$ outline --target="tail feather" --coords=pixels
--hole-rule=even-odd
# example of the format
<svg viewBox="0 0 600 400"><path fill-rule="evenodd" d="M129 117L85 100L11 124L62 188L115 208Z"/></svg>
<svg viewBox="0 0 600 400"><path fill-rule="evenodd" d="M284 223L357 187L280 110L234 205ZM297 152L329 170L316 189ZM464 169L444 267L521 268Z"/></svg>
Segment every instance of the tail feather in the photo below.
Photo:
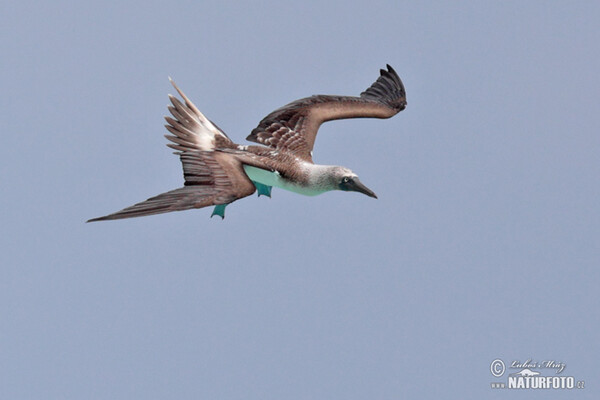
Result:
<svg viewBox="0 0 600 400"><path fill-rule="evenodd" d="M158 195L114 213L104 216L87 220L90 222L138 217L175 211L180 211L195 208L200 208L215 204L217 194L214 188L203 186L188 186L167 192Z"/></svg>

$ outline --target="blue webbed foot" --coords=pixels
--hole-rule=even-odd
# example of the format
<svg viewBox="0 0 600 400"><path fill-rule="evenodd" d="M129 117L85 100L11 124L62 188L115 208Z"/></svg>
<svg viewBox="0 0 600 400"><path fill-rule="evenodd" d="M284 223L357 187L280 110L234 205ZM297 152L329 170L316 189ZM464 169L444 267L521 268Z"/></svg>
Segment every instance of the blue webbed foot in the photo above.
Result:
<svg viewBox="0 0 600 400"><path fill-rule="evenodd" d="M211 215L211 218L216 215L220 216L223 220L225 217L225 209L227 205L228 204L219 204L221 205L216 205Z"/></svg>
<svg viewBox="0 0 600 400"><path fill-rule="evenodd" d="M272 186L265 185L255 181L252 181L255 186L257 190L258 196L264 195L270 198L271 194Z"/></svg>

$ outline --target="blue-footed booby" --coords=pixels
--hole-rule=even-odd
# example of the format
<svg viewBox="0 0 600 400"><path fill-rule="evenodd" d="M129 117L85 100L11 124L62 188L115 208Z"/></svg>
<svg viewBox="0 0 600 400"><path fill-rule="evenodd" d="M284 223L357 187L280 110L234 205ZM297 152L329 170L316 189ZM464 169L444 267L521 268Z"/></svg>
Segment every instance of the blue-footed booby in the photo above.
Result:
<svg viewBox="0 0 600 400"><path fill-rule="evenodd" d="M331 95L315 95L294 101L270 113L251 132L246 140L260 144L245 146L236 144L215 124L205 117L171 79L171 83L184 102L169 94L172 105L167 107L172 116L165 117L166 127L170 134L165 136L171 143L166 144L179 156L183 166L184 186L148 199L117 212L87 221L114 220L212 206L216 206L211 216L218 215L224 218L225 207L235 201L257 192L270 197L273 186L301 194L311 196L334 190L353 191L377 198L374 192L367 188L350 169L341 166L319 165L312 162L312 151L318 129L323 122L340 119L357 118L390 118L407 107L405 89L402 82L392 67L387 64L387 70L381 70L378 79L358 97Z"/></svg>

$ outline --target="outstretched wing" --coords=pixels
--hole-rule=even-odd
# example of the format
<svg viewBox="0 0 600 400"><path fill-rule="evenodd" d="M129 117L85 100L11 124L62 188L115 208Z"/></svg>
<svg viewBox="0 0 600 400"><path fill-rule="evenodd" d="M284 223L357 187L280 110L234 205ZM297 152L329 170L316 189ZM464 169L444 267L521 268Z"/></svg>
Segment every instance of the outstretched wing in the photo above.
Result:
<svg viewBox="0 0 600 400"><path fill-rule="evenodd" d="M214 151L215 148L224 147L229 147L234 144L225 133L201 113L199 110L179 88L171 79L172 84L184 101L185 104L172 95L168 95L173 106L167 106L173 117L164 117L168 124L164 126L173 135L165 135L165 137L173 143L166 144L171 148L178 151L174 154L181 154L187 151Z"/></svg>
<svg viewBox="0 0 600 400"><path fill-rule="evenodd" d="M242 163L231 154L220 152L197 151L184 153L180 156L184 166L185 186L181 188L164 193L114 213L101 217L92 219L87 222L129 218L204 207L214 205L228 204L236 200L250 195L256 191L255 186L243 171Z"/></svg>
<svg viewBox="0 0 600 400"><path fill-rule="evenodd" d="M184 210L212 205L215 193L210 187L200 188L187 186L180 188L158 195L114 213L104 216L88 220L87 222L110 220L138 217L176 211Z"/></svg>
<svg viewBox="0 0 600 400"><path fill-rule="evenodd" d="M387 64L387 70L380 70L380 77L366 90L358 97L345 96L317 95L297 100L272 112L260 122L247 138L247 140L269 146L278 149L284 149L293 153L302 159L312 162L311 155L318 129L323 122L339 119L371 117L372 118L389 118L406 108L406 98L405 89L399 77L392 67Z"/></svg>
<svg viewBox="0 0 600 400"><path fill-rule="evenodd" d="M175 88L184 100L185 104L170 95L172 106L168 107L173 117L164 117L168 123L165 127L174 135L164 135L172 142L167 145L174 149L182 162L185 182L185 186L156 196L112 214L90 220L87 222L129 218L209 206L227 204L254 193L255 187L243 170L242 164L233 154L217 151L221 148L225 149L235 146L225 133L203 115L176 85L172 82Z"/></svg>
<svg viewBox="0 0 600 400"><path fill-rule="evenodd" d="M243 171L241 164L232 154L227 154L220 151L225 149L236 148L236 146L225 133L201 113L198 109L171 79L174 87L186 103L181 103L176 97L169 96L173 106L167 107L174 118L164 117L168 124L164 126L175 136L165 135L172 143L166 144L175 150L182 163L185 182L185 186L192 186L211 187L216 191L215 204L224 204L253 193L255 188L250 180Z"/></svg>

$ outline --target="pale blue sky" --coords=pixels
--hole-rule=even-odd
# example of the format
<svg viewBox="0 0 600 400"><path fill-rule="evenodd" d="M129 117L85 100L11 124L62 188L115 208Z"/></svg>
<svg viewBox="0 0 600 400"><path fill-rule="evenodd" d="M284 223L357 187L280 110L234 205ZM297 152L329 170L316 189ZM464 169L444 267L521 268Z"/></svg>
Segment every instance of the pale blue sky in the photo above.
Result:
<svg viewBox="0 0 600 400"><path fill-rule="evenodd" d="M2 123L0 305L0 399L246 399L557 398L599 399L600 217L600 114L597 107L600 90L600 6L592 2L321 2L68 2L18 2L0 5L1 97ZM317 93L357 95L370 85L388 62L405 81L409 107L393 119L340 121L324 124L316 141L315 162L348 166L379 196L378 201L359 194L336 192L310 198L274 189L273 199L251 197L230 205L224 222L202 209L122 221L84 224L88 220L182 185L180 162L165 145L163 124L171 75L200 109L240 144L265 114L294 99ZM563 374L587 381L587 388L576 393L490 390L490 361L560 360L568 364Z"/></svg>

